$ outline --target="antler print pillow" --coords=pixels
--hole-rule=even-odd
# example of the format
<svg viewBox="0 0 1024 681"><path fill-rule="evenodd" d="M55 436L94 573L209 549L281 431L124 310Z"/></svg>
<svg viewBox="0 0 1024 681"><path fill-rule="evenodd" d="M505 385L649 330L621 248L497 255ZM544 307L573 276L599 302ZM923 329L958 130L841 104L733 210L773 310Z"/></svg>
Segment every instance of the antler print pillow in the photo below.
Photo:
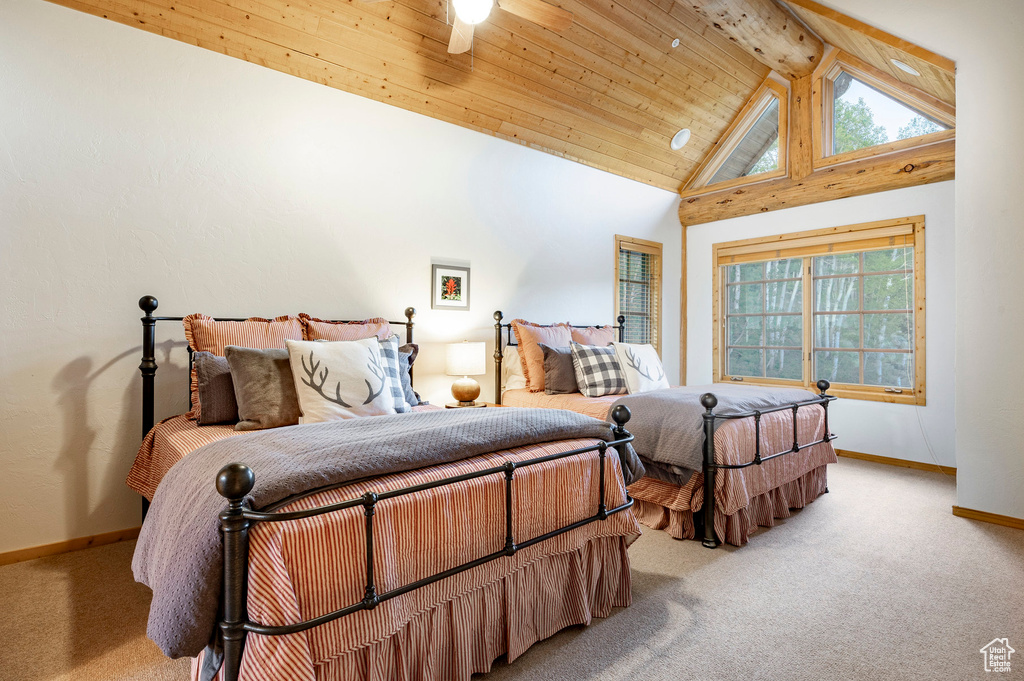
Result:
<svg viewBox="0 0 1024 681"><path fill-rule="evenodd" d="M630 344L613 342L616 356L624 372L628 389L630 394L639 393L670 387L659 356L653 346L649 344Z"/></svg>
<svg viewBox="0 0 1024 681"><path fill-rule="evenodd" d="M358 340L329 342L307 341L287 341L288 353L303 423L313 423L341 419L396 413L393 396L376 337Z"/></svg>

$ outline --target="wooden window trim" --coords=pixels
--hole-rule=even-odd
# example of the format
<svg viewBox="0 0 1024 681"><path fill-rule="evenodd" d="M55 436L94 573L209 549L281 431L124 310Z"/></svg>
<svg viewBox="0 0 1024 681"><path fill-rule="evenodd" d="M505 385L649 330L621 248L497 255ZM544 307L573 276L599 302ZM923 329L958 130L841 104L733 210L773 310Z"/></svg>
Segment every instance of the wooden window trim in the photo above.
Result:
<svg viewBox="0 0 1024 681"><path fill-rule="evenodd" d="M815 85L812 90L812 108L814 116L813 169L818 169L913 148L923 147L955 139L955 108L940 100L879 70L850 54L834 49L822 61L814 75ZM841 72L845 72L907 106L939 121L951 128L925 135L886 143L839 154L830 153L833 142L833 105L832 84Z"/></svg>
<svg viewBox="0 0 1024 681"><path fill-rule="evenodd" d="M708 183L740 143L775 98L779 101L778 169L772 171L721 182L710 185L715 191L741 186L788 176L789 116L789 89L769 76L749 99L722 137L722 141L717 149L706 158L682 188L680 196L684 197L704 193L709 187Z"/></svg>
<svg viewBox="0 0 1024 681"><path fill-rule="evenodd" d="M723 306L722 266L746 262L754 262L790 257L804 258L803 275L803 381L779 379L742 377L742 383L754 385L802 387L813 391L813 365L811 357L813 350L813 277L808 266L813 256L829 253L847 253L891 247L890 241L900 238L914 245L914 387L901 393L886 392L885 387L834 383L829 393L844 398L926 406L926 399L925 220L923 215L714 244L712 248L713 280L713 382L727 382L734 379L726 371L726 316Z"/></svg>
<svg viewBox="0 0 1024 681"><path fill-rule="evenodd" d="M619 235L615 235L614 266L614 300L613 307L615 320L620 315L619 284L619 254L621 250L630 250L655 256L652 286L652 295L654 299L653 311L654 315L655 343L652 344L661 357L662 325L662 276L663 244L658 242Z"/></svg>

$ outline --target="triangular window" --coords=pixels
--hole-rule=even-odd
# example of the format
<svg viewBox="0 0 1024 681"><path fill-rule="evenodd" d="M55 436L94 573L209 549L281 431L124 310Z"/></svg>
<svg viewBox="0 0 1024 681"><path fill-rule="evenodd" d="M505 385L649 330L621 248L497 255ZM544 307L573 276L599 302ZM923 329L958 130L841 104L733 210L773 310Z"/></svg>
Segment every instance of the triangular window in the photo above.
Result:
<svg viewBox="0 0 1024 681"><path fill-rule="evenodd" d="M778 169L779 113L779 100L773 97L766 110L759 116L754 124L707 184L711 185L720 182L758 174Z"/></svg>

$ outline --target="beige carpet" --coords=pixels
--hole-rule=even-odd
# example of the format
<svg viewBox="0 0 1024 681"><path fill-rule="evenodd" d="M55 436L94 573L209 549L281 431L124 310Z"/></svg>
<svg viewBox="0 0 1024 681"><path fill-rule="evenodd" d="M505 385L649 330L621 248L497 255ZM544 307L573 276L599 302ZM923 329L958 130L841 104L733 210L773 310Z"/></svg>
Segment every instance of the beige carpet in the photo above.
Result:
<svg viewBox="0 0 1024 681"><path fill-rule="evenodd" d="M634 604L588 626L569 629L538 645L509 666L500 660L484 681L542 679L778 679L787 681L845 679L985 679L980 647L999 636L1019 650L1007 680L1024 676L1024 532L953 517L954 483L947 476L845 459L830 468L830 493L772 529L758 532L744 548L703 549L699 543L674 541L662 532L648 531L632 548ZM187 679L187 664L165 659L144 636L148 591L132 582L129 565L133 543L124 543L0 568L0 680Z"/></svg>

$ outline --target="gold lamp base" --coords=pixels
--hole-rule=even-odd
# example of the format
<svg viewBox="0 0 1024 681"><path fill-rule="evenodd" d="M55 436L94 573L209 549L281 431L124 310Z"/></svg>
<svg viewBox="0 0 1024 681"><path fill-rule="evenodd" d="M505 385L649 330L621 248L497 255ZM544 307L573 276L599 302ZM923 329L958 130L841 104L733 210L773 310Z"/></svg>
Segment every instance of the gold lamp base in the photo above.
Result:
<svg viewBox="0 0 1024 681"><path fill-rule="evenodd" d="M468 376L464 376L453 383L451 390L453 396L458 402L458 407L472 407L483 406L476 404L475 399L480 396L481 389L479 383L474 379Z"/></svg>

